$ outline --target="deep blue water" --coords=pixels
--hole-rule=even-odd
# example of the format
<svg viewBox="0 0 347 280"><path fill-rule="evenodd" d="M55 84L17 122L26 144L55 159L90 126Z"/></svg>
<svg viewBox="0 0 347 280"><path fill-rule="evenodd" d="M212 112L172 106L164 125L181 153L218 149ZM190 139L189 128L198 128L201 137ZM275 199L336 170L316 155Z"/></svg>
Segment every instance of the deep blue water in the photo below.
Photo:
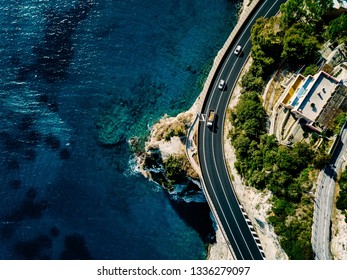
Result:
<svg viewBox="0 0 347 280"><path fill-rule="evenodd" d="M207 203L184 203L172 200L169 195L158 186L132 171L131 164L132 154L126 141L135 136L145 137L148 133L148 127L166 113L173 115L190 107L199 93L197 86L202 71L219 50L236 22L236 2L228 0L177 0L173 1L155 0L0 0L0 163L0 259L200 259L205 257L204 241L211 228ZM107 117L120 122L115 131L114 146L99 145L99 120Z"/></svg>

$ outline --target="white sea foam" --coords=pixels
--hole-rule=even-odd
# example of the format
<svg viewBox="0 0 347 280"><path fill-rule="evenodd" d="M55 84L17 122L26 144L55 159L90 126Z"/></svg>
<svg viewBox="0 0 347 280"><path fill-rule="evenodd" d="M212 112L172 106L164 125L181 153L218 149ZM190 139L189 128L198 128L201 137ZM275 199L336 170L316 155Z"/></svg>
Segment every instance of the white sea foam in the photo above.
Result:
<svg viewBox="0 0 347 280"><path fill-rule="evenodd" d="M128 167L123 174L128 177L129 176L137 175L137 174L141 173L141 167L139 161L140 163L140 161L139 157L135 155L131 155L129 158L128 163Z"/></svg>
<svg viewBox="0 0 347 280"><path fill-rule="evenodd" d="M198 203L202 203L206 202L206 199L202 191L186 191L186 185L175 185L173 190L169 191L171 198L175 199L173 200L183 201L187 203L193 202Z"/></svg>

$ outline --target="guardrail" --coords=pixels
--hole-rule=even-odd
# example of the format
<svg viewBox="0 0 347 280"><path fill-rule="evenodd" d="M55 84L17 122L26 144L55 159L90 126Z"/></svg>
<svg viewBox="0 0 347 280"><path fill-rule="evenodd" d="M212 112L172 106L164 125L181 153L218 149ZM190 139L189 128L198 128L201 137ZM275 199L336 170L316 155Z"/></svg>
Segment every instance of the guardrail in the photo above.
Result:
<svg viewBox="0 0 347 280"><path fill-rule="evenodd" d="M192 151L197 151L197 143L198 139L194 140L194 136L198 127L196 124L200 122L200 114L203 108L207 94L211 87L215 78L216 72L218 71L226 56L229 52L230 48L236 37L241 30L249 16L251 15L255 8L259 5L262 0L253 0L251 4L243 12L236 25L226 41L222 48L218 53L214 60L212 67L206 80L202 91L198 97L196 101L195 112L196 116L194 121L189 129L187 134L186 151L187 156L192 166L196 171L200 178L201 183L203 190L206 190L204 186L205 184L203 180L199 163L194 160ZM213 213L217 223L226 241L229 240L228 239L219 219L210 197L209 197L208 193L204 191L207 200L210 207ZM235 260L236 258L230 243L228 243L229 249Z"/></svg>
<svg viewBox="0 0 347 280"><path fill-rule="evenodd" d="M243 11L236 25L226 41L221 49L217 54L214 60L212 67L206 80L202 91L197 99L198 104L196 113L200 113L203 107L204 102L207 94L210 88L213 83L215 75L225 57L228 53L233 42L237 34L238 34L248 18L255 8L259 5L262 0L253 0L251 4Z"/></svg>
<svg viewBox="0 0 347 280"><path fill-rule="evenodd" d="M259 5L262 0L253 0L251 4L243 11L236 25L221 49L218 53L214 60L212 67L206 80L202 91L198 97L196 101L196 105L194 111L192 112L196 114L196 118L188 131L187 136L187 141L193 146L197 145L197 138L194 142L194 136L198 127L196 124L203 107L208 92L213 83L216 73L219 68L225 57L228 53L233 42L237 34L238 34L248 18L255 8ZM191 164L195 170L200 176L201 172L199 163L194 160L192 156L192 153L188 151L187 144L186 146L186 153Z"/></svg>

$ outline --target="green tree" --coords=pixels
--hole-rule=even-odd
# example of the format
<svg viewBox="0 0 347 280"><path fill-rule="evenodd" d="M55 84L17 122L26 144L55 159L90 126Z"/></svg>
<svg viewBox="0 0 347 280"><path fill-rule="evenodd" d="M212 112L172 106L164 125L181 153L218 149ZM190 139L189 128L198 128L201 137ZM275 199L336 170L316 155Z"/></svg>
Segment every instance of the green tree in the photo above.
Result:
<svg viewBox="0 0 347 280"><path fill-rule="evenodd" d="M296 168L295 160L291 157L291 151L285 146L280 146L278 149L278 151L276 157L276 164L280 170L291 170L294 168Z"/></svg>
<svg viewBox="0 0 347 280"><path fill-rule="evenodd" d="M252 47L251 55L253 59L255 64L261 67L263 75L267 75L273 71L273 65L279 62L283 46L282 41L282 31L280 27L280 22L276 16L271 18L259 18L253 26L251 31Z"/></svg>
<svg viewBox="0 0 347 280"><path fill-rule="evenodd" d="M280 8L281 14L281 22L283 26L284 30L285 29L302 20L302 19L305 14L304 8L302 0L289 0L285 2L287 3L282 4Z"/></svg>
<svg viewBox="0 0 347 280"><path fill-rule="evenodd" d="M342 127L346 120L347 116L347 114L344 112L340 113L336 118L334 118L333 122L332 126L333 124L333 130L334 134L339 134Z"/></svg>
<svg viewBox="0 0 347 280"><path fill-rule="evenodd" d="M254 170L250 179L249 180L250 185L258 189L264 189L266 186L266 176L265 172L260 171L256 170Z"/></svg>
<svg viewBox="0 0 347 280"><path fill-rule="evenodd" d="M294 23L303 23L310 27L310 30L316 30L318 25L322 22L322 18L333 6L333 0L314 0L316 1L308 0L289 0L284 4L282 4L280 9L281 13L281 22L284 29L291 27Z"/></svg>
<svg viewBox="0 0 347 280"><path fill-rule="evenodd" d="M250 137L256 137L265 130L264 126L265 122L265 111L261 103L259 95L255 92L247 92L242 95L235 109L236 111L237 118L234 119L233 123L237 128L242 130Z"/></svg>
<svg viewBox="0 0 347 280"><path fill-rule="evenodd" d="M286 59L292 63L305 63L305 64L314 62L319 56L318 49L319 51L319 43L315 36L309 34L305 28L302 24L295 24L287 30L284 37L284 42L283 51L281 57Z"/></svg>
<svg viewBox="0 0 347 280"><path fill-rule="evenodd" d="M314 157L313 160L313 166L317 169L323 169L329 162L331 158L331 156L330 155L325 153L326 152L318 151L320 152L316 152Z"/></svg>
<svg viewBox="0 0 347 280"><path fill-rule="evenodd" d="M302 196L302 192L301 185L297 182L295 181L289 185L287 191L287 199L293 202L298 203L299 203Z"/></svg>
<svg viewBox="0 0 347 280"><path fill-rule="evenodd" d="M239 159L242 159L246 157L248 153L248 151L251 141L248 137L241 133L232 141L232 143L236 151L236 154Z"/></svg>
<svg viewBox="0 0 347 280"><path fill-rule="evenodd" d="M242 126L243 129L246 134L253 138L257 138L262 131L263 129L263 123L261 123L258 119L254 118L253 118L245 121Z"/></svg>
<svg viewBox="0 0 347 280"><path fill-rule="evenodd" d="M263 134L260 138L260 148L263 152L264 155L267 151L271 151L277 149L278 147L277 139L276 139L275 135L273 135Z"/></svg>
<svg viewBox="0 0 347 280"><path fill-rule="evenodd" d="M343 14L336 18L336 19L331 21L328 26L326 32L326 36L329 38L327 39L335 40L347 36L347 14Z"/></svg>
<svg viewBox="0 0 347 280"><path fill-rule="evenodd" d="M323 20L322 19L327 12L331 10L333 7L333 1L331 0L314 0L316 1L309 0L305 0L305 5L306 9L305 18L306 22L309 23L312 28L316 28L316 27L320 26Z"/></svg>
<svg viewBox="0 0 347 280"><path fill-rule="evenodd" d="M266 187L270 190L278 197L283 198L287 198L288 188L288 186L292 183L293 179L293 178L288 172L284 171L280 171L278 172L272 172L268 178Z"/></svg>
<svg viewBox="0 0 347 280"><path fill-rule="evenodd" d="M184 180L186 176L185 163L185 156L179 156L171 155L164 161L164 165L166 170L166 177L170 180L174 181L175 182L180 182Z"/></svg>
<svg viewBox="0 0 347 280"><path fill-rule="evenodd" d="M255 91L261 93L265 85L265 82L261 75L257 75L252 71L256 70L254 71L258 70L256 68L251 66L248 72L242 76L241 83L243 90L243 91L247 92L248 91Z"/></svg>
<svg viewBox="0 0 347 280"><path fill-rule="evenodd" d="M309 260L313 258L313 254L312 245L310 241L311 240L307 240L299 239L294 242L292 242L293 247L291 248L289 252L290 252L289 255L291 259L300 260Z"/></svg>
<svg viewBox="0 0 347 280"><path fill-rule="evenodd" d="M305 76L311 75L315 75L318 71L318 66L314 64L310 64L312 65L308 65L304 70L302 74Z"/></svg>
<svg viewBox="0 0 347 280"><path fill-rule="evenodd" d="M340 178L339 181L339 189L340 187L339 194L337 200L336 207L341 210L343 210L347 209L347 169L345 169L342 173Z"/></svg>
<svg viewBox="0 0 347 280"><path fill-rule="evenodd" d="M309 144L305 142L297 142L292 146L290 157L295 161L296 169L301 170L302 170L307 167L309 162L311 162L313 158L313 154L311 149L310 148Z"/></svg>
<svg viewBox="0 0 347 280"><path fill-rule="evenodd" d="M294 209L292 203L288 202L288 201L281 198L274 197L274 201L272 210L275 215L280 216L286 216L291 215L294 213Z"/></svg>
<svg viewBox="0 0 347 280"><path fill-rule="evenodd" d="M252 147L252 144L256 144L255 141L252 141L251 146L249 149L249 154L251 159L250 164L249 164L252 171L254 170L258 170L263 172L263 158L261 150L259 150L258 146Z"/></svg>
<svg viewBox="0 0 347 280"><path fill-rule="evenodd" d="M263 148L261 150L263 157L263 169L268 172L277 172L276 160L277 152L277 148L266 150Z"/></svg>

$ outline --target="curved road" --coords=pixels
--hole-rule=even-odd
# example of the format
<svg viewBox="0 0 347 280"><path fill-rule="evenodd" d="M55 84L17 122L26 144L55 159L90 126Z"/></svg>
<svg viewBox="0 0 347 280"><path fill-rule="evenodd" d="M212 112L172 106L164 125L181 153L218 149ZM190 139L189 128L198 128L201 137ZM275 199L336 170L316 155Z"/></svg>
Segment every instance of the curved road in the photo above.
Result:
<svg viewBox="0 0 347 280"><path fill-rule="evenodd" d="M266 0L261 2L249 17L234 40L234 43L229 52L221 64L218 71L215 75L204 103L201 114L206 117L210 109L216 110L217 118L212 129L206 126L206 122L200 122L199 126L198 137L199 144L198 149L199 158L204 184L204 190L210 198L214 208L223 229L237 259L243 260L263 259L264 257L260 251L256 242L241 210L229 177L224 157L223 142L224 134L223 136L224 119L229 100L237 79L250 52L251 47L250 40L250 30L256 19L262 16L267 17L275 15L279 10L280 5L286 0L270 1ZM234 48L240 44L243 50L239 56L235 56L233 53ZM223 91L219 90L218 85L220 79L226 80L226 86Z"/></svg>
<svg viewBox="0 0 347 280"><path fill-rule="evenodd" d="M331 228L332 210L333 208L337 176L343 171L342 168L347 150L347 129L346 122L341 131L339 140L330 162L321 172L317 186L315 203L313 221L313 227L312 240L313 250L315 254L315 259L324 260L329 260L333 259L331 253L330 247L331 233Z"/></svg>

